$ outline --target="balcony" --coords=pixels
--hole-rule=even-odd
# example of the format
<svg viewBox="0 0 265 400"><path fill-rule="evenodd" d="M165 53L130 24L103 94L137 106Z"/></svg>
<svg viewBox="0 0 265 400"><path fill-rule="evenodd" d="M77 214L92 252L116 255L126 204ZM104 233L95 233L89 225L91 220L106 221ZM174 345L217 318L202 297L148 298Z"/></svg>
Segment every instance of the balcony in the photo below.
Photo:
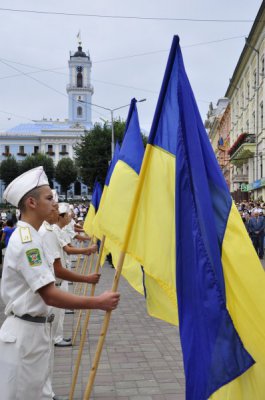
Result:
<svg viewBox="0 0 265 400"><path fill-rule="evenodd" d="M55 155L55 152L53 151L48 151L47 150L46 155L53 156Z"/></svg>
<svg viewBox="0 0 265 400"><path fill-rule="evenodd" d="M254 152L255 154L256 144L255 136L254 134L242 133L234 143L228 151L229 156L230 155L230 162L240 168L243 164L247 162L249 158L253 158Z"/></svg>
<svg viewBox="0 0 265 400"><path fill-rule="evenodd" d="M17 155L20 156L25 156L23 157L27 156L27 153L22 152L18 152Z"/></svg>
<svg viewBox="0 0 265 400"><path fill-rule="evenodd" d="M91 92L93 95L94 91L94 87L90 84L88 85L84 85L81 87L77 87L76 85L68 84L67 85L66 90L67 88L67 93L71 91L74 91L78 89L78 92L82 91L86 92L87 91Z"/></svg>
<svg viewBox="0 0 265 400"><path fill-rule="evenodd" d="M246 174L234 174L233 173L232 178L233 183L248 183L248 175Z"/></svg>
<svg viewBox="0 0 265 400"><path fill-rule="evenodd" d="M66 151L61 151L60 150L59 155L67 155L70 154Z"/></svg>
<svg viewBox="0 0 265 400"><path fill-rule="evenodd" d="M2 155L7 157L11 156L11 153L7 152L3 152Z"/></svg>

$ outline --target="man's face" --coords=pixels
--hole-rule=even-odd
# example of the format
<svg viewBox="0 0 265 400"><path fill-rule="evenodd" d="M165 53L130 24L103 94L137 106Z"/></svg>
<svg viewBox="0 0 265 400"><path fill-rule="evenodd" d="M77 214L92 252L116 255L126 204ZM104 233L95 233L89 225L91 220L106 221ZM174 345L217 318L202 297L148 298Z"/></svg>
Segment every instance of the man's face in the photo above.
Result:
<svg viewBox="0 0 265 400"><path fill-rule="evenodd" d="M48 186L44 186L39 188L39 197L36 201L36 208L41 219L46 220L52 212L56 212L58 208L58 204L54 201L52 192L50 187Z"/></svg>
<svg viewBox="0 0 265 400"><path fill-rule="evenodd" d="M58 208L58 204L56 201L54 209L52 209L51 213L49 215L46 220L48 223L52 225L57 223L58 222L59 214Z"/></svg>

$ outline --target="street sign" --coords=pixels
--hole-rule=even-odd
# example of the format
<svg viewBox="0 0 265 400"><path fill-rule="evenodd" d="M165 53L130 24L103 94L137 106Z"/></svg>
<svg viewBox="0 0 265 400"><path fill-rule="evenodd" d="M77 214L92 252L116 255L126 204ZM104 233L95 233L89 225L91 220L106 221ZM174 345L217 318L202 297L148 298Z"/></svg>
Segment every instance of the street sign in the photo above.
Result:
<svg viewBox="0 0 265 400"><path fill-rule="evenodd" d="M243 192L247 192L248 190L248 185L244 183L243 182L240 186L240 190Z"/></svg>

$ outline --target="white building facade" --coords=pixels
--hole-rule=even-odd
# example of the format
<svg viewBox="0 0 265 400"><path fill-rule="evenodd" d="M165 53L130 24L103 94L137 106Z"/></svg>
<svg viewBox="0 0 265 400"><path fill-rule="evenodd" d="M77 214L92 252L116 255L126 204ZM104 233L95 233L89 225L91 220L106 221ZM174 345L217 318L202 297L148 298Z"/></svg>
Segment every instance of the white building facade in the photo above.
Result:
<svg viewBox="0 0 265 400"><path fill-rule="evenodd" d="M69 67L69 82L66 89L68 94L68 119L62 121L45 119L26 124L21 124L5 132L0 133L0 163L9 156L14 156L19 163L27 156L41 153L45 154L52 158L55 165L64 157L75 158L74 147L78 142L83 134L92 128L91 113L91 100L93 93L93 88L91 84L91 68L92 64L90 59L89 52L84 53L80 42L77 51L70 54ZM68 192L69 196L80 195L84 195L88 193L88 187L78 178L76 182L72 184ZM1 199L4 188L3 182L0 183L0 193ZM60 185L54 181L54 188L61 192Z"/></svg>

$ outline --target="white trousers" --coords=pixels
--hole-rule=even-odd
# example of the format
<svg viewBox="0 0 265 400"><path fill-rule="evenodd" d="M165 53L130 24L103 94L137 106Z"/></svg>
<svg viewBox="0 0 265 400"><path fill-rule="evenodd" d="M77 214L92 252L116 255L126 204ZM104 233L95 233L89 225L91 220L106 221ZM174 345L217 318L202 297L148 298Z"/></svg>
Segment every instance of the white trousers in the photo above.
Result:
<svg viewBox="0 0 265 400"><path fill-rule="evenodd" d="M43 388L49 372L49 364L51 348L51 323L35 323L22 320L13 316L9 316L4 322L0 330L0 395L2 400L43 400Z"/></svg>
<svg viewBox="0 0 265 400"><path fill-rule="evenodd" d="M57 343L63 340L64 335L63 334L63 330L65 314L65 310L63 309L59 309L57 308L52 311L55 315L55 317L53 323L53 328L52 326L53 332L52 336L53 338L55 343ZM60 290L68 292L68 282L66 281L62 281L60 288Z"/></svg>
<svg viewBox="0 0 265 400"><path fill-rule="evenodd" d="M51 313L55 315L52 325L51 340L52 344L52 348L50 354L49 367L49 371L47 379L43 388L43 400L50 399L55 395L52 389L52 380L54 365L54 343L57 343L63 340L63 329L65 313L65 309L52 308ZM68 291L68 282L63 280L59 290Z"/></svg>

